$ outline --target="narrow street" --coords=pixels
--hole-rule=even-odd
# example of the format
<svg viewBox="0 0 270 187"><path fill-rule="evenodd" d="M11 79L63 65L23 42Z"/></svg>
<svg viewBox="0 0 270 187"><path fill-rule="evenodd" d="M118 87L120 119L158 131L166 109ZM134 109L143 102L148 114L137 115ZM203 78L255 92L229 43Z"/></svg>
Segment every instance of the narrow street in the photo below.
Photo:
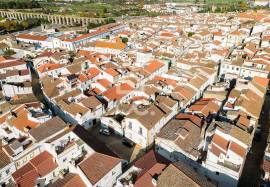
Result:
<svg viewBox="0 0 270 187"><path fill-rule="evenodd" d="M34 68L29 62L28 65L31 72L31 81L32 79L31 84L33 93L38 100L39 101L44 104L47 108L50 108L49 105L46 100L43 92L41 86L39 79L39 75L38 74ZM53 111L52 111L53 113L55 112Z"/></svg>
<svg viewBox="0 0 270 187"><path fill-rule="evenodd" d="M116 138L112 135L108 137L100 135L99 132L99 127L94 128L89 131L85 130L82 126L78 125L77 126L74 130L75 135L76 134L91 147L96 151L105 154L127 160L127 161L131 160L131 156L132 158L134 151L136 157L140 150L133 148L128 148L123 145L122 144L121 138ZM31 72L32 83L31 81L31 83L33 92L35 96L38 100L39 101L45 105L45 107L51 109L53 115L57 115L53 110L51 106L47 101L42 89L41 83L40 83L38 74L34 68L29 62L28 65ZM60 115L58 115L61 119L65 121L65 119Z"/></svg>
<svg viewBox="0 0 270 187"><path fill-rule="evenodd" d="M266 96L263 108L259 122L261 125L261 136L260 141L255 141L253 138L253 141L251 149L248 154L246 158L246 161L243 170L242 175L239 180L238 186L241 187L246 187L250 186L254 187L256 186L260 186L260 181L262 173L262 165L264 153L264 151L267 145L267 141L269 130L269 121L270 109L269 111L270 105L270 96L266 94Z"/></svg>

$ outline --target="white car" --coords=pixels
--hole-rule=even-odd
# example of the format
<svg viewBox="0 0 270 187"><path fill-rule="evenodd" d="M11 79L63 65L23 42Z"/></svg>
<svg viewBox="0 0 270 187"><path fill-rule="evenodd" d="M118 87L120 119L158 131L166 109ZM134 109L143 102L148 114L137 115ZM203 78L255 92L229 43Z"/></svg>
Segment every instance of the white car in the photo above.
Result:
<svg viewBox="0 0 270 187"><path fill-rule="evenodd" d="M103 135L110 136L111 133L110 133L109 129L105 128L101 128L99 131L99 133Z"/></svg>

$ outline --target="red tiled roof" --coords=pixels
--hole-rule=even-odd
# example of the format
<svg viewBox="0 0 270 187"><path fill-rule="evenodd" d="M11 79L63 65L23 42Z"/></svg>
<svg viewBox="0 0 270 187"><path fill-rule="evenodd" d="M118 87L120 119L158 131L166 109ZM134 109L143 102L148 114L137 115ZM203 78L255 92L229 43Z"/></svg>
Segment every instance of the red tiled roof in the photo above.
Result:
<svg viewBox="0 0 270 187"><path fill-rule="evenodd" d="M226 154L224 151L213 144L210 146L212 146L210 151L215 155L218 157L219 157L221 153Z"/></svg>
<svg viewBox="0 0 270 187"><path fill-rule="evenodd" d="M212 101L197 101L197 102L189 107L190 112L191 111L195 111L200 112L205 116L207 116L212 113L216 114L219 110L219 105L218 105Z"/></svg>
<svg viewBox="0 0 270 187"><path fill-rule="evenodd" d="M140 178L135 182L134 187L155 187L155 185L153 185L152 180L154 175L157 174L158 174L158 175L162 173L162 172L167 166L166 164L162 164L156 163L153 167L146 172L145 171L144 175L140 176Z"/></svg>
<svg viewBox="0 0 270 187"><path fill-rule="evenodd" d="M250 125L250 120L246 117L241 115L238 120L238 122L242 125L246 127L249 127Z"/></svg>
<svg viewBox="0 0 270 187"><path fill-rule="evenodd" d="M181 120L188 120L195 124L196 126L201 127L202 127L203 123L202 125L202 119L199 117L195 115L183 113L178 114L175 118Z"/></svg>
<svg viewBox="0 0 270 187"><path fill-rule="evenodd" d="M120 74L118 73L120 72L118 72L112 68L108 68L104 71L114 77L115 77Z"/></svg>
<svg viewBox="0 0 270 187"><path fill-rule="evenodd" d="M42 52L39 56L38 54L38 57L49 57L53 55L54 53L50 51L46 51Z"/></svg>
<svg viewBox="0 0 270 187"><path fill-rule="evenodd" d="M221 31L217 31L212 33L214 34L212 35L218 36L222 36L222 32Z"/></svg>
<svg viewBox="0 0 270 187"><path fill-rule="evenodd" d="M7 114L1 115L0 118L0 124L1 124L5 122L9 114L8 112Z"/></svg>
<svg viewBox="0 0 270 187"><path fill-rule="evenodd" d="M166 32L162 32L158 35L166 37L175 37L177 35L172 34L174 33Z"/></svg>
<svg viewBox="0 0 270 187"><path fill-rule="evenodd" d="M189 100L195 95L195 91L193 91L190 87L184 86L185 87L181 86L177 86L173 91L177 93L183 97L187 100Z"/></svg>
<svg viewBox="0 0 270 187"><path fill-rule="evenodd" d="M45 72L54 70L59 68L63 66L60 64L51 63L47 63L45 64L44 64L40 66L37 68L39 72L44 73Z"/></svg>
<svg viewBox="0 0 270 187"><path fill-rule="evenodd" d="M114 49L123 50L126 46L126 44L122 42L123 41L119 38L116 38L115 41L103 41L99 40L95 42L95 47L99 47L106 48Z"/></svg>
<svg viewBox="0 0 270 187"><path fill-rule="evenodd" d="M15 37L18 38L32 40L40 41L44 41L49 37L45 36L41 36L28 34L27 34L19 34Z"/></svg>
<svg viewBox="0 0 270 187"><path fill-rule="evenodd" d="M48 186L52 187L86 187L85 183L83 181L79 175L77 174L69 173L65 175L64 178L61 178L54 182L54 183Z"/></svg>
<svg viewBox="0 0 270 187"><path fill-rule="evenodd" d="M23 109L18 112L17 113L17 117L15 118L10 120L11 125L12 125L16 128L21 131L25 131L25 128L30 127L30 128L34 128L38 126L40 124L36 122L28 119L28 115L27 111Z"/></svg>
<svg viewBox="0 0 270 187"><path fill-rule="evenodd" d="M269 79L255 76L253 79L254 82L261 86L265 88L267 88L269 83Z"/></svg>
<svg viewBox="0 0 270 187"><path fill-rule="evenodd" d="M166 78L159 76L157 76L153 79L164 82L165 84L170 85L175 87L177 85L177 81L172 79Z"/></svg>
<svg viewBox="0 0 270 187"><path fill-rule="evenodd" d="M79 50L78 53L80 56L89 56L93 54L95 52L91 51L83 50Z"/></svg>
<svg viewBox="0 0 270 187"><path fill-rule="evenodd" d="M23 69L25 70L20 70L19 73L20 76L30 75L28 74L30 73L28 69Z"/></svg>
<svg viewBox="0 0 270 187"><path fill-rule="evenodd" d="M235 142L232 141L230 145L229 149L235 153L243 158L245 157L247 150L246 149Z"/></svg>
<svg viewBox="0 0 270 187"><path fill-rule="evenodd" d="M10 57L0 56L0 63L1 63L7 60L16 60L14 58Z"/></svg>
<svg viewBox="0 0 270 187"><path fill-rule="evenodd" d="M90 79L96 77L98 74L99 76L100 70L94 67L92 68L91 68L87 70L88 75L88 79L89 77Z"/></svg>
<svg viewBox="0 0 270 187"><path fill-rule="evenodd" d="M165 168L169 165L170 161L169 161L160 155L155 152L154 150L150 150L149 152L144 155L144 156L134 163L134 166L138 168L142 169L139 173L137 177L137 181L135 182L135 186L138 187L143 186L147 186L147 187L152 185L152 176L155 174L160 174L164 168Z"/></svg>
<svg viewBox="0 0 270 187"><path fill-rule="evenodd" d="M5 68L19 66L25 64L27 64L22 60L15 60L13 61L1 62L0 65L0 69Z"/></svg>
<svg viewBox="0 0 270 187"><path fill-rule="evenodd" d="M100 79L96 81L104 87L107 88L111 86L113 84L111 82L106 79Z"/></svg>
<svg viewBox="0 0 270 187"><path fill-rule="evenodd" d="M100 180L107 174L122 161L118 158L99 153L95 152L97 153L95 153L80 163L79 166L82 171L89 180L93 185L97 183Z"/></svg>
<svg viewBox="0 0 270 187"><path fill-rule="evenodd" d="M49 153L46 151L44 151L37 156L33 158L30 162L35 168L41 177L45 176L59 166L57 164L54 160L53 156Z"/></svg>
<svg viewBox="0 0 270 187"><path fill-rule="evenodd" d="M102 93L102 91L101 90L97 88L93 88L92 90L95 94L99 94L98 95Z"/></svg>
<svg viewBox="0 0 270 187"><path fill-rule="evenodd" d="M86 75L81 73L78 78L81 82L86 82L88 79Z"/></svg>
<svg viewBox="0 0 270 187"><path fill-rule="evenodd" d="M212 145L213 143L225 151L227 151L229 143L230 142L219 135L218 134L214 134L214 136L212 140Z"/></svg>
<svg viewBox="0 0 270 187"><path fill-rule="evenodd" d="M135 96L129 99L131 101L147 100L147 97L143 96Z"/></svg>
<svg viewBox="0 0 270 187"><path fill-rule="evenodd" d="M36 180L40 177L44 177L58 167L57 163L54 160L53 156L49 153L46 151L44 151L32 159L25 165L13 173L12 176L19 187L26 187L35 186L36 184Z"/></svg>
<svg viewBox="0 0 270 187"><path fill-rule="evenodd" d="M158 70L165 65L164 64L164 63L161 62L157 60L153 60L149 62L144 69L146 71L150 73L152 73Z"/></svg>
<svg viewBox="0 0 270 187"><path fill-rule="evenodd" d="M120 99L132 91L135 88L132 88L129 84L125 83L122 83L122 84L115 86L109 89L103 93L104 96L110 100L118 100Z"/></svg>

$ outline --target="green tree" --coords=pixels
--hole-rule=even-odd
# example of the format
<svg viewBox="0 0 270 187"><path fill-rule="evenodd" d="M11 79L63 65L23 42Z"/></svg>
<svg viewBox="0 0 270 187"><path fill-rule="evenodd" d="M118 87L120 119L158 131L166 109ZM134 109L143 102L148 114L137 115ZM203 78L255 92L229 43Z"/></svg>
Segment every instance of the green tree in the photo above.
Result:
<svg viewBox="0 0 270 187"><path fill-rule="evenodd" d="M27 29L29 26L29 22L26 20L25 20L21 22L21 26L22 24L23 29Z"/></svg>
<svg viewBox="0 0 270 187"><path fill-rule="evenodd" d="M128 38L124 37L123 36L122 41L123 43L127 43L128 42Z"/></svg>
<svg viewBox="0 0 270 187"><path fill-rule="evenodd" d="M108 13L108 11L106 7L105 6L102 10L103 15L104 14Z"/></svg>
<svg viewBox="0 0 270 187"><path fill-rule="evenodd" d="M193 32L189 32L188 35L188 37L192 37L195 33Z"/></svg>
<svg viewBox="0 0 270 187"><path fill-rule="evenodd" d="M110 17L111 18L107 18L105 21L106 24L113 23L117 22L112 18Z"/></svg>
<svg viewBox="0 0 270 187"><path fill-rule="evenodd" d="M6 49L8 50L4 51L4 55L5 57L9 57L15 54L15 51L11 49Z"/></svg>
<svg viewBox="0 0 270 187"><path fill-rule="evenodd" d="M12 31L16 30L17 22L14 20L6 20L4 26L7 31Z"/></svg>
<svg viewBox="0 0 270 187"><path fill-rule="evenodd" d="M247 2L242 1L241 0L238 4L240 10L245 11L248 9L248 5Z"/></svg>

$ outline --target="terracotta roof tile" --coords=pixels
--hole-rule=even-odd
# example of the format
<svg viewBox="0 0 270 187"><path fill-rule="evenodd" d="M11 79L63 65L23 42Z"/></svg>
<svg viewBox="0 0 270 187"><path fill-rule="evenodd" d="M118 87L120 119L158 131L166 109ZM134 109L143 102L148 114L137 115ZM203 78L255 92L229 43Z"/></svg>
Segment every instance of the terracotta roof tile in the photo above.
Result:
<svg viewBox="0 0 270 187"><path fill-rule="evenodd" d="M169 161L160 155L155 152L154 150L151 150L133 164L135 165L134 166L138 168L142 169L139 173L136 180L135 185L137 187L143 186L147 186L147 187L152 185L152 176L155 174L160 174L164 168L165 168L169 165L170 161Z"/></svg>
<svg viewBox="0 0 270 187"><path fill-rule="evenodd" d="M219 147L225 151L227 151L229 143L229 141L217 134L214 134L212 141L212 143L216 144L215 145Z"/></svg>
<svg viewBox="0 0 270 187"><path fill-rule="evenodd" d="M238 120L238 124L239 123L242 125L246 127L249 127L250 125L250 120L246 117L242 115L241 115Z"/></svg>
<svg viewBox="0 0 270 187"><path fill-rule="evenodd" d="M97 76L97 74L98 76L101 71L97 68L93 67L94 68L89 68L87 71L88 76L89 78L93 78Z"/></svg>
<svg viewBox="0 0 270 187"><path fill-rule="evenodd" d="M232 141L230 145L229 149L235 153L243 158L244 158L247 152L247 150L243 147L236 143L237 142Z"/></svg>
<svg viewBox="0 0 270 187"><path fill-rule="evenodd" d="M52 184L49 184L48 187L86 187L85 183L83 181L79 175L77 174L69 173L65 175L64 178L61 178L56 181Z"/></svg>
<svg viewBox="0 0 270 187"><path fill-rule="evenodd" d="M115 77L120 74L118 73L120 72L118 72L112 68L108 68L104 71L114 77Z"/></svg>
<svg viewBox="0 0 270 187"><path fill-rule="evenodd" d="M210 150L212 153L218 157L219 157L221 153L226 154L226 152L221 149L214 144L210 145L212 146Z"/></svg>
<svg viewBox="0 0 270 187"><path fill-rule="evenodd" d="M88 78L85 74L81 73L78 78L81 82L85 82L89 79Z"/></svg>
<svg viewBox="0 0 270 187"><path fill-rule="evenodd" d="M44 73L45 72L54 70L62 67L62 65L60 64L51 63L48 63L44 64L40 66L37 68L39 72Z"/></svg>
<svg viewBox="0 0 270 187"><path fill-rule="evenodd" d="M111 86L113 84L111 82L106 79L100 79L96 81L104 87L107 88Z"/></svg>
<svg viewBox="0 0 270 187"><path fill-rule="evenodd" d="M124 44L120 38L117 38L113 41L103 41L99 40L95 42L95 47L109 48L114 49L122 50L125 49L126 45L125 42Z"/></svg>
<svg viewBox="0 0 270 187"><path fill-rule="evenodd" d="M44 151L32 159L25 165L13 173L12 176L17 184L21 187L26 187L35 186L36 182L36 181L39 177L43 177L47 175L47 174L51 172L58 167L58 166L54 159L52 155L46 151Z"/></svg>
<svg viewBox="0 0 270 187"><path fill-rule="evenodd" d="M160 69L160 68L164 66L164 63L160 62L162 61L155 60L151 60L146 66L144 69L149 73L153 73Z"/></svg>
<svg viewBox="0 0 270 187"><path fill-rule="evenodd" d="M110 100L118 100L120 99L132 91L135 88L132 88L129 84L125 83L118 85L111 88L104 92L103 95Z"/></svg>
<svg viewBox="0 0 270 187"><path fill-rule="evenodd" d="M261 86L265 88L267 88L269 84L269 79L255 76L253 79L254 82Z"/></svg>
<svg viewBox="0 0 270 187"><path fill-rule="evenodd" d="M175 118L181 120L188 120L195 124L196 126L201 127L202 127L203 124L201 123L203 122L201 118L195 115L183 113L178 114Z"/></svg>
<svg viewBox="0 0 270 187"><path fill-rule="evenodd" d="M31 129L36 127L40 124L39 123L32 121L28 119L28 114L26 110L24 109L16 113L17 117L14 117L16 118L10 120L10 123L16 128L21 131L23 131L27 132L28 130L25 128L31 128Z"/></svg>
<svg viewBox="0 0 270 187"><path fill-rule="evenodd" d="M34 40L39 41L43 41L47 40L48 37L46 36L42 36L27 34L19 34L15 37L18 38L23 39Z"/></svg>
<svg viewBox="0 0 270 187"><path fill-rule="evenodd" d="M121 160L120 159L110 156L99 153L94 153L94 154L87 158L79 164L79 166L82 171L93 185L95 184L100 180L115 167L117 167L115 166L121 162Z"/></svg>

